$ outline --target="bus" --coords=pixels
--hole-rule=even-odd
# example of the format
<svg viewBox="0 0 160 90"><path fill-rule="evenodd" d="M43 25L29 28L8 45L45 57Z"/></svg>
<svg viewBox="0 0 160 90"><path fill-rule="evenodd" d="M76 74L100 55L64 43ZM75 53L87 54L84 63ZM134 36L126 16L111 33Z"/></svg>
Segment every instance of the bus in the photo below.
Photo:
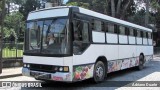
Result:
<svg viewBox="0 0 160 90"><path fill-rule="evenodd" d="M140 70L153 58L152 32L152 30L135 24L118 19L83 8L75 6L61 6L57 7L54 7L42 9L30 12L28 16L26 24L25 37L25 45L24 50L23 61L24 65L22 71L23 75L35 78L35 79L47 81L72 82L83 81L81 80L91 79L97 83L104 81L107 74L113 72L133 67L135 67Z"/></svg>

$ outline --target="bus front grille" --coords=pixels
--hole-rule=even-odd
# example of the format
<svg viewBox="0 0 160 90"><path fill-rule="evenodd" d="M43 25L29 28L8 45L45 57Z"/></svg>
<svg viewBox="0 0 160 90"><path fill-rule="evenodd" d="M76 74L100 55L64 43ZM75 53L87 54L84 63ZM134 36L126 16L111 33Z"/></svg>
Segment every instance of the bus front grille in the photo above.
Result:
<svg viewBox="0 0 160 90"><path fill-rule="evenodd" d="M30 64L30 70L39 71L53 73L57 72L55 71L54 70L54 66L50 65L44 65L34 64Z"/></svg>

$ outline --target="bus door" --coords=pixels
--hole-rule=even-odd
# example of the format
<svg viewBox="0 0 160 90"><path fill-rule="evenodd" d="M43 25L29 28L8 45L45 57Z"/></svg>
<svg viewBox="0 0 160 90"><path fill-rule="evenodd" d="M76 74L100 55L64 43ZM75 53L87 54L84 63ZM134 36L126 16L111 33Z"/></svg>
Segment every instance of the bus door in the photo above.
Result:
<svg viewBox="0 0 160 90"><path fill-rule="evenodd" d="M74 33L73 48L73 52L75 55L78 54L82 54L87 48L89 44L89 23L85 21L75 20L74 21L74 26L73 24L74 28Z"/></svg>

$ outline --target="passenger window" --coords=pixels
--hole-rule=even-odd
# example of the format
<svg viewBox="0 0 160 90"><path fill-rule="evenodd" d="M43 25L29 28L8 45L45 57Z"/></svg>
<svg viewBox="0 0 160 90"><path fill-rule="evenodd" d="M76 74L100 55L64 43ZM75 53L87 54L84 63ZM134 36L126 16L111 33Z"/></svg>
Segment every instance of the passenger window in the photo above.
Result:
<svg viewBox="0 0 160 90"><path fill-rule="evenodd" d="M93 30L98 31L102 31L102 22L98 20L94 20L93 23L94 23L93 26Z"/></svg>
<svg viewBox="0 0 160 90"><path fill-rule="evenodd" d="M102 31L105 32L105 23L103 21L101 27L102 25Z"/></svg>
<svg viewBox="0 0 160 90"><path fill-rule="evenodd" d="M137 31L137 37L141 37L141 32L139 31Z"/></svg>
<svg viewBox="0 0 160 90"><path fill-rule="evenodd" d="M104 28L107 33L108 31L108 23L104 23Z"/></svg>
<svg viewBox="0 0 160 90"><path fill-rule="evenodd" d="M125 35L129 35L129 28L127 27L125 27Z"/></svg>
<svg viewBox="0 0 160 90"><path fill-rule="evenodd" d="M152 35L149 31L148 33L148 38L151 39L152 39Z"/></svg>
<svg viewBox="0 0 160 90"><path fill-rule="evenodd" d="M125 29L125 27L121 26L119 26L119 34L124 35L126 34Z"/></svg>
<svg viewBox="0 0 160 90"><path fill-rule="evenodd" d="M115 29L114 24L110 23L108 23L108 32L113 33L115 33Z"/></svg>
<svg viewBox="0 0 160 90"><path fill-rule="evenodd" d="M148 37L146 36L146 32L143 32L143 38L144 38Z"/></svg>
<svg viewBox="0 0 160 90"><path fill-rule="evenodd" d="M129 30L129 34L130 36L134 36L134 29L130 28Z"/></svg>
<svg viewBox="0 0 160 90"><path fill-rule="evenodd" d="M82 54L85 49L86 51L86 49L89 45L89 24L87 22L78 20L74 20L73 24L74 30L74 34L73 49L73 53L76 54Z"/></svg>

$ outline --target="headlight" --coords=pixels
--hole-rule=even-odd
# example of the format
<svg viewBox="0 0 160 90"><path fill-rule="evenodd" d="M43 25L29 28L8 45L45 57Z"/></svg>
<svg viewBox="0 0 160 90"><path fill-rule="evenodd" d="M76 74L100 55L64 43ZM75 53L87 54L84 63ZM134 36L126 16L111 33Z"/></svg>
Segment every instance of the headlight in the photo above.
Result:
<svg viewBox="0 0 160 90"><path fill-rule="evenodd" d="M28 65L24 64L24 68L25 67Z"/></svg>
<svg viewBox="0 0 160 90"><path fill-rule="evenodd" d="M59 71L63 71L63 67L61 67L60 66Z"/></svg>
<svg viewBox="0 0 160 90"><path fill-rule="evenodd" d="M30 68L30 65L28 63L27 68Z"/></svg>

